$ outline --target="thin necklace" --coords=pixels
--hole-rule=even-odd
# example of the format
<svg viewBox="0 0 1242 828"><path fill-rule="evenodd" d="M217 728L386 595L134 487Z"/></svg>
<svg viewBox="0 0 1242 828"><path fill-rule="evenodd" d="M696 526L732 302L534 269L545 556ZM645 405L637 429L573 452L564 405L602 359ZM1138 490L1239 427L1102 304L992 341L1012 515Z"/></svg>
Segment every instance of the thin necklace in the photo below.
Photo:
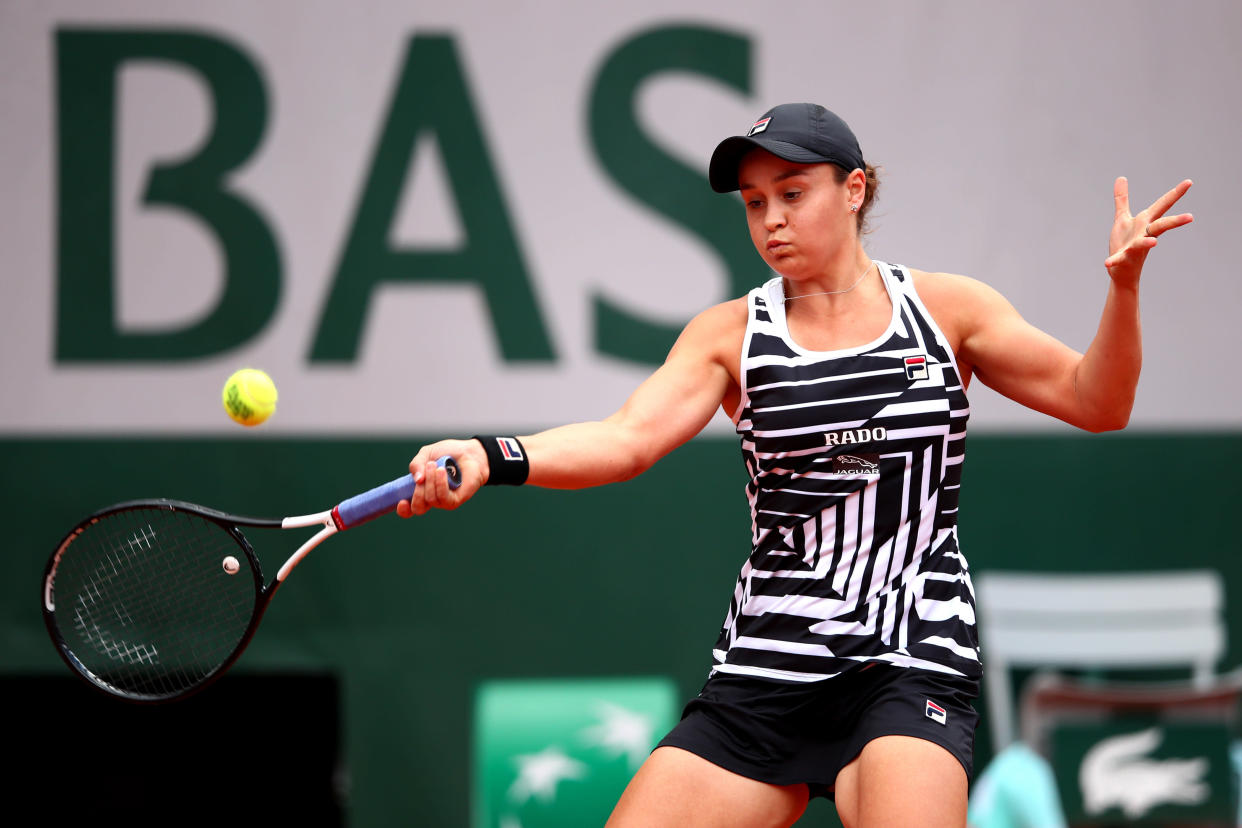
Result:
<svg viewBox="0 0 1242 828"><path fill-rule="evenodd" d="M868 261L856 280L848 287L844 289L829 291L816 292L789 297L785 297L784 301L786 302L797 299L820 295L835 295L844 294L850 292L856 288L871 269L873 262Z"/></svg>

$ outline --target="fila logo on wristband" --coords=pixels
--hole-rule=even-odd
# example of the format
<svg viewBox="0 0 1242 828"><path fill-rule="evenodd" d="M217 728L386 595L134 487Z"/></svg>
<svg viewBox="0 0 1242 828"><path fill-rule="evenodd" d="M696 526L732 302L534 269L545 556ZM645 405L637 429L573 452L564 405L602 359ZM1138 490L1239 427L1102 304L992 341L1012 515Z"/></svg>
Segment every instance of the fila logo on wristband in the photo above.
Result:
<svg viewBox="0 0 1242 828"><path fill-rule="evenodd" d="M942 725L946 725L947 721L947 711L942 707L931 700L927 698L925 709L925 716Z"/></svg>
<svg viewBox="0 0 1242 828"><path fill-rule="evenodd" d="M507 461L524 461L524 457L521 445L515 438L507 437L497 437L496 440L501 452L502 457Z"/></svg>
<svg viewBox="0 0 1242 828"><path fill-rule="evenodd" d="M529 476L529 461L520 440L515 436L475 435L474 439L478 440L486 455L489 472L485 485L523 485Z"/></svg>

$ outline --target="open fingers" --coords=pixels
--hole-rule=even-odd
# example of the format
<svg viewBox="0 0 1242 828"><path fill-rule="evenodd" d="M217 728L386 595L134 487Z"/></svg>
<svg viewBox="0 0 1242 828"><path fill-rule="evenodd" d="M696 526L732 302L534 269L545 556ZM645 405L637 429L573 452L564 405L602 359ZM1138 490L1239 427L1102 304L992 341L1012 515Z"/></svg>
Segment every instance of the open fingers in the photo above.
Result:
<svg viewBox="0 0 1242 828"><path fill-rule="evenodd" d="M1128 179L1123 176L1115 179L1114 190L1115 216L1129 215Z"/></svg>
<svg viewBox="0 0 1242 828"><path fill-rule="evenodd" d="M1187 178L1157 199L1146 211L1149 216L1156 218L1162 217L1190 188L1193 182ZM1171 229L1171 226L1178 226L1189 222L1183 220L1180 224L1167 226L1162 229Z"/></svg>
<svg viewBox="0 0 1242 828"><path fill-rule="evenodd" d="M1116 214L1109 244L1110 252L1105 265L1113 279L1122 283L1136 284L1147 255L1157 244L1157 238L1172 229L1191 223L1194 217L1188 213L1169 216L1164 215L1192 186L1192 180L1184 180L1155 200L1151 206L1136 215L1130 213L1128 181L1125 177L1117 177L1114 187Z"/></svg>
<svg viewBox="0 0 1242 828"><path fill-rule="evenodd" d="M1169 230L1186 225L1193 221L1193 214L1185 213L1172 216L1165 216L1166 212L1183 197L1192 185L1193 181L1186 179L1165 193L1152 204L1145 213L1147 220L1144 232L1145 236L1157 237Z"/></svg>
<svg viewBox="0 0 1242 828"><path fill-rule="evenodd" d="M1158 237L1167 231L1193 222L1193 215L1188 213L1172 216L1166 216L1150 222L1146 226L1145 231L1145 235L1153 238Z"/></svg>

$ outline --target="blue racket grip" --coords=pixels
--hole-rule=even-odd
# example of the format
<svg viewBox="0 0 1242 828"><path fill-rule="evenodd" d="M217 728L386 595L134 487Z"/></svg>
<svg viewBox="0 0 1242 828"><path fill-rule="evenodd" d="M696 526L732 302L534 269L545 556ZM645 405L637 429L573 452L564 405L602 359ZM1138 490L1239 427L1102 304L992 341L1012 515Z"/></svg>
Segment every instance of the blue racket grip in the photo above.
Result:
<svg viewBox="0 0 1242 828"><path fill-rule="evenodd" d="M340 530L352 528L394 510L399 502L410 499L416 487L415 478L411 473L343 501L333 511L334 518ZM457 489L461 482L460 468L451 456L442 456L436 462L438 466L446 469L448 474L448 484L451 489Z"/></svg>

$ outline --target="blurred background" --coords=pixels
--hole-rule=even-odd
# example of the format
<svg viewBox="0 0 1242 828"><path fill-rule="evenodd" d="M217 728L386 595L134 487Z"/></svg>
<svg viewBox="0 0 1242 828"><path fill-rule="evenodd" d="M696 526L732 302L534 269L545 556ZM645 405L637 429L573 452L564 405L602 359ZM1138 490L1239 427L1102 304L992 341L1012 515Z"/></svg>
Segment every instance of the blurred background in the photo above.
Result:
<svg viewBox="0 0 1242 828"><path fill-rule="evenodd" d="M600 824L634 764L702 684L735 577L749 550L749 523L736 438L724 416L637 481L586 492L491 490L458 513L382 520L335 540L301 564L233 674L184 706L147 708L108 701L71 678L46 638L37 598L46 557L80 516L115 501L160 495L266 517L315 511L402 473L420 444L439 436L521 432L610 414L654 367L692 315L766 280L736 199L712 194L704 179L711 150L777 102L815 100L847 119L882 178L867 251L884 261L975 276L1002 291L1029 320L1082 351L1102 308L1114 178L1127 175L1136 212L1185 177L1194 224L1161 240L1143 275L1145 367L1130 428L1096 437L1022 410L976 382L960 534L982 597L985 574L1102 576L1077 595L1088 607L1121 576L1156 574L1156 588L1112 597L1131 621L1184 597L1158 629L1186 645L1149 658L1076 645L1002 661L1012 681L984 687L975 768L1030 750L999 777L1042 781L1064 819L1083 824L1229 823L1238 787L1229 759L1242 608L1236 517L1242 447L1242 391L1234 361L1242 287L1230 263L1239 210L1242 8L1237 2L793 2L775 6L699 0L589 4L569 2L52 2L0 0L0 279L0 433L11 574L0 582L0 696L41 724L11 739L10 799L66 818L123 814L134 824L208 821L242 806L324 825L538 826ZM223 380L243 365L266 369L280 388L276 416L245 431L220 408ZM1153 776L1078 788L1101 740L1137 735L1148 741L1115 743ZM1046 666L1068 684L1034 731L1019 721ZM995 776L981 789L976 822L1041 806L1003 801ZM1149 735L1187 702L1202 713L1188 733ZM1146 801L1131 794L1177 767L1184 783ZM838 825L831 805L816 801L800 825ZM269 573L291 548L255 538ZM83 795L72 800L49 793L67 780ZM1071 707L1067 736L1049 738Z"/></svg>

